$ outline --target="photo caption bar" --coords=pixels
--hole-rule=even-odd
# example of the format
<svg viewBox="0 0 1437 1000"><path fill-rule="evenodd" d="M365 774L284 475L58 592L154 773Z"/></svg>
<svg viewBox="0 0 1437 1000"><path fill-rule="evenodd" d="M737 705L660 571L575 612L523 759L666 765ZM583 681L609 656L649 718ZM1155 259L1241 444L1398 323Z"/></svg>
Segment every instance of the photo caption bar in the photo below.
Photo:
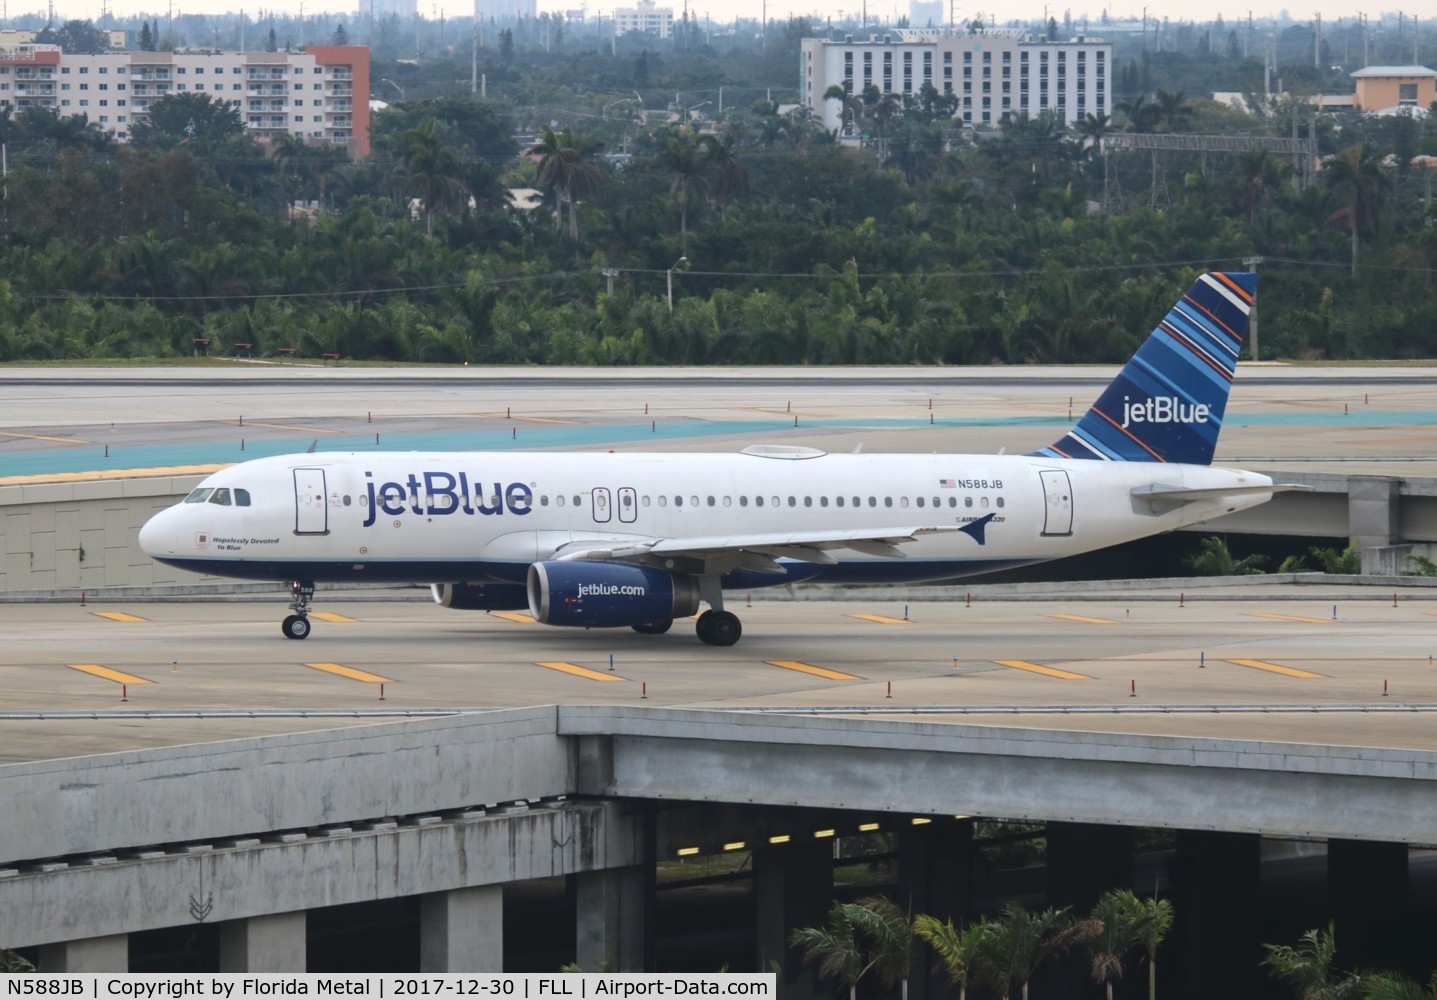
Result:
<svg viewBox="0 0 1437 1000"><path fill-rule="evenodd" d="M0 997L57 997L99 1000L178 1000L189 997L247 1000L264 997L319 996L357 996L388 1000L417 997L485 997L515 1000L606 1000L639 997L749 997L773 999L777 993L774 973L569 973L513 975L473 973L395 974L290 974L16 973L0 976L5 981Z"/></svg>

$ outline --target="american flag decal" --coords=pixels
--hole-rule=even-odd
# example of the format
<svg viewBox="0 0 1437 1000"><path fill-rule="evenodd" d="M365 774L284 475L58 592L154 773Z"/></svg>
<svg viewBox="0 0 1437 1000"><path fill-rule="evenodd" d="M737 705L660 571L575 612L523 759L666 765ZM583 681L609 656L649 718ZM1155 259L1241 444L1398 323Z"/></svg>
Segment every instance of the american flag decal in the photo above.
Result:
<svg viewBox="0 0 1437 1000"><path fill-rule="evenodd" d="M939 488L951 489L956 488L956 482L952 479L944 478L939 480Z"/></svg>

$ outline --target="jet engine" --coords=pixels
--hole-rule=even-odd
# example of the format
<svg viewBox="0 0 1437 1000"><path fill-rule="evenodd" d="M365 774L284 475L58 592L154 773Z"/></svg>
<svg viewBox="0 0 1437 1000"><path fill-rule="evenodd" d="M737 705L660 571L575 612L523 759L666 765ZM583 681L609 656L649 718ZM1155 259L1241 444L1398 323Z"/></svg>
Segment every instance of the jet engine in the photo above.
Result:
<svg viewBox="0 0 1437 1000"><path fill-rule="evenodd" d="M531 564L527 576L528 606L531 614L541 623L554 626L607 627L637 626L666 622L693 614L699 606L699 585L693 577L673 574L660 570L612 562L549 561Z"/></svg>
<svg viewBox="0 0 1437 1000"><path fill-rule="evenodd" d="M521 610L528 607L528 599L525 586L521 584L483 583L472 583L462 582L453 584L431 584L431 592L435 602L444 607L459 610L495 611L500 610Z"/></svg>

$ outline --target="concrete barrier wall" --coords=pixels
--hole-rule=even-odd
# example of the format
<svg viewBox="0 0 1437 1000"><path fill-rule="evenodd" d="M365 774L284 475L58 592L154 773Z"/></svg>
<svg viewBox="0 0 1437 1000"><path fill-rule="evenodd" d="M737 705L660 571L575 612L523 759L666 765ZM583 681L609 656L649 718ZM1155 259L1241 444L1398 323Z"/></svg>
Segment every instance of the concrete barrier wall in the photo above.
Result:
<svg viewBox="0 0 1437 1000"><path fill-rule="evenodd" d="M144 859L119 859L98 865L0 878L0 941L9 947L22 947L205 922L214 922L576 873L638 864L640 839L630 816L616 803L569 803L556 807L375 831L343 831L294 843L260 843Z"/></svg>
<svg viewBox="0 0 1437 1000"><path fill-rule="evenodd" d="M566 794L575 786L570 748L556 733L555 708L547 707L370 726L0 766L0 864L141 846L254 834Z"/></svg>
<svg viewBox="0 0 1437 1000"><path fill-rule="evenodd" d="M215 580L166 567L148 558L137 545L138 530L152 514L180 500L203 476L183 476L0 487L0 532L3 536L3 550L0 554L0 592L98 589L106 587L201 583Z"/></svg>

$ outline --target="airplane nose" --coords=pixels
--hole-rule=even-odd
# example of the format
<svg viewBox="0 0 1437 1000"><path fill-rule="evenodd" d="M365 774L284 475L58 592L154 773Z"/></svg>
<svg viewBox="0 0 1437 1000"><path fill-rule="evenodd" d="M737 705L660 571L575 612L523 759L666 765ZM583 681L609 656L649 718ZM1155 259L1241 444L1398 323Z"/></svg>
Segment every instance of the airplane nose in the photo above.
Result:
<svg viewBox="0 0 1437 1000"><path fill-rule="evenodd" d="M167 509L151 517L141 528L138 535L138 543L143 552L151 556L173 554L173 539L174 533L171 526L167 525L170 513Z"/></svg>

